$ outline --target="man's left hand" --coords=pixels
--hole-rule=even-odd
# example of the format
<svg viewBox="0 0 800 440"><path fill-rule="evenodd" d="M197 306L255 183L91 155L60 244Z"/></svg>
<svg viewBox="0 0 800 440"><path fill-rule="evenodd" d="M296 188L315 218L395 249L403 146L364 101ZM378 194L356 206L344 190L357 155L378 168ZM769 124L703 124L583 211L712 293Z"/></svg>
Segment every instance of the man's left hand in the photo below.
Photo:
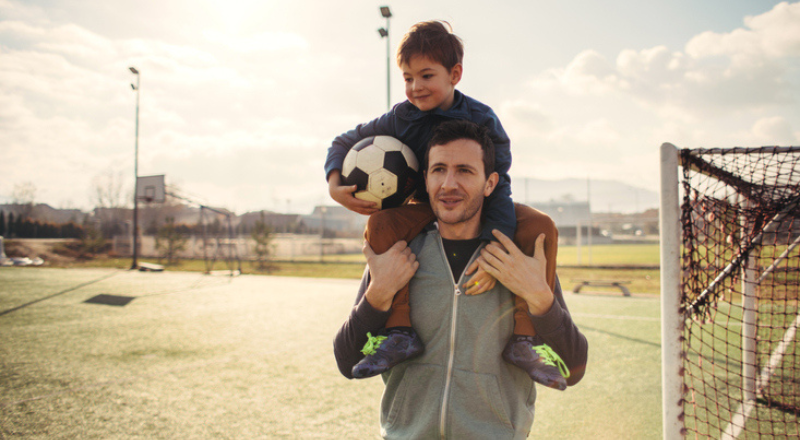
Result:
<svg viewBox="0 0 800 440"><path fill-rule="evenodd" d="M528 304L529 312L534 315L542 315L549 311L555 298L545 278L546 264L544 245L545 235L541 234L536 238L534 257L528 257L506 236L497 230L492 230L493 235L497 238L498 242L492 242L483 249L477 261L480 267L495 278L513 293L523 298Z"/></svg>

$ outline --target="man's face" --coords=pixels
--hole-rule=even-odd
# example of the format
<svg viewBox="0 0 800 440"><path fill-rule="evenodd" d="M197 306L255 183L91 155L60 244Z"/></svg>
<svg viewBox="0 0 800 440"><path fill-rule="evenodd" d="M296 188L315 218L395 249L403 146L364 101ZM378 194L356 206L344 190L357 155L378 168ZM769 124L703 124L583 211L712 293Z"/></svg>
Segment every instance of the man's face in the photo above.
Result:
<svg viewBox="0 0 800 440"><path fill-rule="evenodd" d="M479 229L482 206L484 198L491 194L498 181L498 173L493 173L487 178L484 171L483 153L479 144L475 140L459 139L443 145L432 146L428 156L428 167L425 174L427 191L433 211L441 225L469 225Z"/></svg>
<svg viewBox="0 0 800 440"><path fill-rule="evenodd" d="M418 55L411 57L408 64L400 65L404 79L406 96L413 105L423 111L428 111L438 108L445 110L450 108L454 100L454 92L456 84L460 81L462 68L460 64L456 65L450 71L441 64L431 60L427 57Z"/></svg>

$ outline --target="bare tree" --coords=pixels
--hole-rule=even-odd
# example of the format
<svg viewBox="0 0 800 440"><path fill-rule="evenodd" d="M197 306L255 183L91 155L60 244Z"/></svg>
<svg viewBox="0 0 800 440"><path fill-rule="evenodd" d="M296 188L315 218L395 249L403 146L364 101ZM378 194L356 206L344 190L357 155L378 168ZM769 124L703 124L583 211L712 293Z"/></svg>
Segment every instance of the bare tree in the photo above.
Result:
<svg viewBox="0 0 800 440"><path fill-rule="evenodd" d="M34 210L37 188L32 182L27 181L21 183L15 184L12 194L12 202L15 206L18 215L24 219L31 218Z"/></svg>
<svg viewBox="0 0 800 440"><path fill-rule="evenodd" d="M100 221L101 225L100 229L105 237L109 238L115 235L122 233L124 223L127 219L127 201L125 196L122 173L109 170L94 177L92 181L91 195L92 199L95 204L95 217Z"/></svg>
<svg viewBox="0 0 800 440"><path fill-rule="evenodd" d="M97 175L93 178L92 185L92 197L96 207L105 208L121 208L126 206L128 201L123 190L123 177L122 172L115 172L111 170Z"/></svg>

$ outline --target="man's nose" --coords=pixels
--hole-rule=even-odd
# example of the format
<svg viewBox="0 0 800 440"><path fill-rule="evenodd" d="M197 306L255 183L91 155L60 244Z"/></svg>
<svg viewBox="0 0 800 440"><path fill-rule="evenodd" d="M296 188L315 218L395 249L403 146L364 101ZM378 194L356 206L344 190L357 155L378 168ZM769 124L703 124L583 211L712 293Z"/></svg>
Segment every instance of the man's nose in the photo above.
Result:
<svg viewBox="0 0 800 440"><path fill-rule="evenodd" d="M444 180L442 186L444 188L457 188L456 176L454 172L450 171L449 171L444 175Z"/></svg>

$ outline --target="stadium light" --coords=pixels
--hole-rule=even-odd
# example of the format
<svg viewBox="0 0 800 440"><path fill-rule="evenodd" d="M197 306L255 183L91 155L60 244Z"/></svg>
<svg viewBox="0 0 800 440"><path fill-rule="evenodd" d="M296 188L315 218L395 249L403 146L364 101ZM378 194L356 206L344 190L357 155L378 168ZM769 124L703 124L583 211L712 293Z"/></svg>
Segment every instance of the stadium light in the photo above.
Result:
<svg viewBox="0 0 800 440"><path fill-rule="evenodd" d="M381 6L380 9L381 14L386 20L386 24L385 28L380 28L378 31L381 37L382 38L386 38L387 50L386 62L387 84L387 111L391 108L390 77L390 51L389 26L390 20L389 20L392 15L389 6Z"/></svg>
<svg viewBox="0 0 800 440"><path fill-rule="evenodd" d="M139 71L133 67L129 67L129 70L136 75L136 85L131 84L131 86L136 92L135 134L135 152L134 173L135 177L134 184L134 192L133 229L133 239L132 262L131 270L137 269L137 258L138 254L137 250L138 240L138 200L136 191L138 182L138 138L139 116L139 101L140 79Z"/></svg>

